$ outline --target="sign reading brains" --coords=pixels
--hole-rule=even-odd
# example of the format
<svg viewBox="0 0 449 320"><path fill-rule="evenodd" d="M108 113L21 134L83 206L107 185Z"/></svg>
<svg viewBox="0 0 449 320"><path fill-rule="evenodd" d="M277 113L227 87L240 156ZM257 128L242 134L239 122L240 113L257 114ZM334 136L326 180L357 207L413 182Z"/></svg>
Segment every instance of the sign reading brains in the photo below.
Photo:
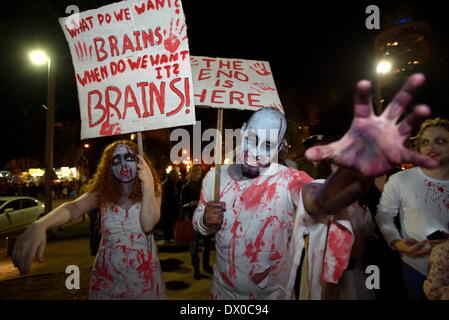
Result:
<svg viewBox="0 0 449 320"><path fill-rule="evenodd" d="M191 61L194 85L195 105L200 106L206 106L218 108L226 108L250 110L255 111L263 107L274 107L284 112L278 95L268 61L261 61L202 57L192 56Z"/></svg>
<svg viewBox="0 0 449 320"><path fill-rule="evenodd" d="M78 91L82 124L81 139L184 125L195 124L195 117L190 62L185 20L180 0L126 0L59 19L62 28L69 45L74 67Z"/></svg>

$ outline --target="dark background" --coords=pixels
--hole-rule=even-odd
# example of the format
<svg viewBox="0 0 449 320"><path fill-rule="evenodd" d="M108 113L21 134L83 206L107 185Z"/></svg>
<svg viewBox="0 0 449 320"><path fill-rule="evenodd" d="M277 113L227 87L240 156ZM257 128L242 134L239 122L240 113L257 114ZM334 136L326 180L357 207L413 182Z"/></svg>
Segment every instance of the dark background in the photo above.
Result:
<svg viewBox="0 0 449 320"><path fill-rule="evenodd" d="M354 89L357 81L364 78L374 80L375 66L373 39L382 30L369 30L365 27L366 7L372 4L379 6L381 18L389 17L398 18L410 15L431 24L431 56L429 66L424 70L428 79L426 86L419 91L414 103L425 102L431 106L434 116L448 117L447 99L449 66L447 59L449 32L444 1L271 1L219 1L183 0L183 5L186 18L191 55L259 60L269 61L287 116L293 121L301 123L300 99L307 99L319 105L319 124L312 128L312 133L322 133L328 136L341 134L350 126ZM69 50L57 18L65 15L67 5L76 5L83 11L99 7L114 1L58 1L43 0L37 1L19 0L3 5L0 15L0 69L1 73L0 132L3 144L0 160L0 169L15 159L31 166L43 167L45 134L45 109L41 106L46 103L47 87L47 69L32 65L28 59L28 52L35 47L43 48L55 57L57 65L55 147L55 166L74 165L80 152L79 113L76 84ZM168 139L169 129L145 134L146 150L160 168L167 160L170 143ZM224 127L238 127L250 116L249 111L225 111ZM94 164L105 144L115 139L114 137L90 139L89 161ZM216 111L212 109L197 109L197 120L203 120L203 129L214 125Z"/></svg>

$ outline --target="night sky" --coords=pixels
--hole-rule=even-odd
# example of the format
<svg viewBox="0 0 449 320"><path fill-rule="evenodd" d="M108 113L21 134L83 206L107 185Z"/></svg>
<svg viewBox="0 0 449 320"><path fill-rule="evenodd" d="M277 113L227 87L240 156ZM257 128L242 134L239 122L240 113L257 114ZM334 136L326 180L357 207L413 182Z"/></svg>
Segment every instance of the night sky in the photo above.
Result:
<svg viewBox="0 0 449 320"><path fill-rule="evenodd" d="M365 29L365 8L372 3L379 6L381 15L393 15L408 10L431 24L433 48L427 85L417 96L416 103L425 101L433 108L434 116L448 116L447 89L449 66L447 61L449 32L443 1L335 1L217 1L183 0L183 5L186 18L191 55L259 60L269 61L282 99L283 93L294 88L300 97L310 99L320 105L320 125L313 130L328 135L341 134L347 129L352 117L352 101L356 82L364 78L374 80L374 59L373 40L379 31ZM37 67L30 64L27 55L29 50L38 47L44 48L57 57L56 112L56 122L79 122L79 113L75 77L68 47L56 17L65 16L65 7L71 4L78 5L82 11L99 7L115 1L65 1L47 0L31 1L20 0L4 5L0 14L0 37L1 103L0 108L2 124L0 133L5 146L0 158L0 169L13 158L30 157L43 161L45 134L45 110L41 105L46 103L47 87L47 71L45 67ZM234 112L232 119L240 124L248 118L248 112ZM197 119L210 118L211 110L198 110ZM79 132L67 138L79 142ZM56 154L64 150L54 150Z"/></svg>

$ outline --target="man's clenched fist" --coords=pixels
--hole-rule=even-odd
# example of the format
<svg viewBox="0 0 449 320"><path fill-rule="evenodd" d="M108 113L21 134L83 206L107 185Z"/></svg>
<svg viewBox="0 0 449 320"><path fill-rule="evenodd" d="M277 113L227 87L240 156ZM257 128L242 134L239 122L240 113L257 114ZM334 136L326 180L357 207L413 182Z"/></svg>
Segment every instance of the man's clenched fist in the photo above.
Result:
<svg viewBox="0 0 449 320"><path fill-rule="evenodd" d="M213 228L217 231L220 229L223 222L223 213L226 209L226 203L224 202L214 201L210 201L206 203L205 211L203 219L205 226L209 228Z"/></svg>

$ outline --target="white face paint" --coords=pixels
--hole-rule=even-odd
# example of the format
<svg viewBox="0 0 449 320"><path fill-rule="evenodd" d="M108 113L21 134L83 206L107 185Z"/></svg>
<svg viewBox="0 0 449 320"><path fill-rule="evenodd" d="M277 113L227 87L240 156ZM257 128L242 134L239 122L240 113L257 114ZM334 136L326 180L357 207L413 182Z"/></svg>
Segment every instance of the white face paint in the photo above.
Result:
<svg viewBox="0 0 449 320"><path fill-rule="evenodd" d="M137 174L137 157L129 146L124 144L119 144L116 148L112 156L112 170L115 177L120 181L124 183L128 183L132 181L136 178Z"/></svg>
<svg viewBox="0 0 449 320"><path fill-rule="evenodd" d="M243 164L243 172L247 177L254 178L261 174L263 170L269 167L272 162L277 162L278 153L286 128L285 120L278 117L271 117L264 115L259 115L250 119L248 126L243 128L242 143L241 163Z"/></svg>

